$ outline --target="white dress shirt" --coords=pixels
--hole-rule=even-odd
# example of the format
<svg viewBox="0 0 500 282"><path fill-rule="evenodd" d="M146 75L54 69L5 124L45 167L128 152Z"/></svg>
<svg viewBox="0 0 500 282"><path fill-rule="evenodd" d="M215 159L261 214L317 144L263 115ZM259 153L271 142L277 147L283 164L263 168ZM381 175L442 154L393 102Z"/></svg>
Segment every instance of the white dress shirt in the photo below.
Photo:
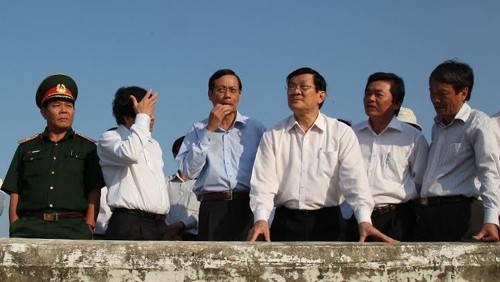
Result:
<svg viewBox="0 0 500 282"><path fill-rule="evenodd" d="M123 125L119 125L117 129L104 132L98 142L97 151L99 156L105 182L108 189L107 202L111 209L118 208L136 209L157 214L166 214L169 210L169 202L163 169L162 151L157 141L152 138L149 130L150 118L147 114L138 113L130 130Z"/></svg>
<svg viewBox="0 0 500 282"><path fill-rule="evenodd" d="M471 108L466 102L449 125L444 125L436 116L432 131L432 138L426 171L424 177L421 195L422 197L463 195L467 197L481 197L485 210L484 223L493 223L498 225L498 219L500 199L500 178L499 174L500 164L498 143L494 135L494 125L491 118L482 112ZM476 176L480 186L475 185Z"/></svg>
<svg viewBox="0 0 500 282"><path fill-rule="evenodd" d="M251 180L250 203L255 222L259 220L268 220L274 207L284 206L290 209L303 210L315 210L326 207L339 206L343 194L349 204L353 207L355 215L359 222L371 222L371 213L374 205L368 185L362 157L357 138L351 127L320 113L312 127L306 133L302 130L292 115L279 123L272 129L264 133L258 149Z"/></svg>
<svg viewBox="0 0 500 282"><path fill-rule="evenodd" d="M196 235L198 234L198 213L200 204L192 190L196 180L190 180L184 181L178 173L171 176L166 179L167 190L169 195L170 205L170 211L165 220L168 225L181 221L184 224L185 228L184 232Z"/></svg>
<svg viewBox="0 0 500 282"><path fill-rule="evenodd" d="M367 170L368 181L376 207L380 207L389 204L396 204L403 203L418 198L420 193L423 176L427 162L428 144L422 132L412 126L402 122L394 117L384 130L378 135L373 131L368 121L363 122L353 126L355 132L359 141L364 160L365 166Z"/></svg>

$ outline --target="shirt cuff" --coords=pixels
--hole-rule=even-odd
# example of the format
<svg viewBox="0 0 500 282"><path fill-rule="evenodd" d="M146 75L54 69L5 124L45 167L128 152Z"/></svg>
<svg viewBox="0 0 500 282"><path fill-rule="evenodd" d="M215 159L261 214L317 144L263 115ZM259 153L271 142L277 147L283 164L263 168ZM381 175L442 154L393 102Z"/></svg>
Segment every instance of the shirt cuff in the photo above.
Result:
<svg viewBox="0 0 500 282"><path fill-rule="evenodd" d="M490 223L495 224L498 226L499 226L499 213L497 210L491 209L485 209L484 214L484 224Z"/></svg>
<svg viewBox="0 0 500 282"><path fill-rule="evenodd" d="M134 124L138 125L139 126L147 128L149 130L150 123L151 119L149 116L149 115L142 113L138 113L136 116Z"/></svg>
<svg viewBox="0 0 500 282"><path fill-rule="evenodd" d="M371 211L368 207L364 206L359 206L354 212L356 218L358 222L358 223L365 222L372 224L371 219Z"/></svg>
<svg viewBox="0 0 500 282"><path fill-rule="evenodd" d="M270 216L270 212L266 211L267 210L259 209L261 210L256 210L254 213L254 223L255 223L260 220L266 220L264 221L268 222Z"/></svg>

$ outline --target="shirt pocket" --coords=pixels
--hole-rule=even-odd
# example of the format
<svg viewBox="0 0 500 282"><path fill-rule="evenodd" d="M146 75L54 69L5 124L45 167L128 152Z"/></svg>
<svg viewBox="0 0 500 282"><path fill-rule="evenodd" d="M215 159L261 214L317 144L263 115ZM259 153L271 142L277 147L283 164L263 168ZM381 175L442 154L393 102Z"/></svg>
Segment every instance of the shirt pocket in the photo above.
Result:
<svg viewBox="0 0 500 282"><path fill-rule="evenodd" d="M384 156L383 169L383 173L385 180L398 183L402 183L404 176L404 172L408 164L408 157L391 154L387 154Z"/></svg>
<svg viewBox="0 0 500 282"><path fill-rule="evenodd" d="M28 155L24 156L22 161L23 165L23 174L25 177L36 176L40 175L48 171L49 167L50 164L40 155Z"/></svg>
<svg viewBox="0 0 500 282"><path fill-rule="evenodd" d="M76 176L83 177L83 175L85 164L85 156L84 154L80 154L77 152L72 151L71 153L66 153L62 163L59 164L60 168L64 171L71 175Z"/></svg>
<svg viewBox="0 0 500 282"><path fill-rule="evenodd" d="M326 151L320 150L318 154L318 171L320 174L324 174L328 176L329 177L333 177L335 174L335 170L337 169L338 157L338 152L336 151Z"/></svg>
<svg viewBox="0 0 500 282"><path fill-rule="evenodd" d="M444 146L444 151L445 151L447 156L451 156L452 157L456 154L460 153L463 150L464 146L463 144L458 142L453 142L455 143L450 143Z"/></svg>
<svg viewBox="0 0 500 282"><path fill-rule="evenodd" d="M404 179L404 174L409 164L410 152L404 148L394 148L383 156L383 175L386 181L389 181L397 183L403 183Z"/></svg>
<svg viewBox="0 0 500 282"><path fill-rule="evenodd" d="M457 160L462 161L463 161L464 156L463 155L466 147L464 143L454 142L446 144L442 147L442 148L440 152L435 152L438 153L440 157L438 161L438 165L441 166L448 166L453 164L457 162Z"/></svg>

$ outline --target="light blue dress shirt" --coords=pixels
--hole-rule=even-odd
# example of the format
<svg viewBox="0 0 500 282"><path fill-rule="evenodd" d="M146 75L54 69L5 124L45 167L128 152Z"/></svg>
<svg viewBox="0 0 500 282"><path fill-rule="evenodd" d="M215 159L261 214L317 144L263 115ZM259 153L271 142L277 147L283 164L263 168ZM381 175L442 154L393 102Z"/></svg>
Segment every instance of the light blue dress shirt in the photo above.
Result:
<svg viewBox="0 0 500 282"><path fill-rule="evenodd" d="M234 124L227 131L220 128L213 132L206 130L206 126L208 122L208 118L194 124L190 131L186 135L176 160L179 167L180 171L191 179L197 179L193 189L199 201L202 194L210 192L232 191L237 192L248 192L250 189L250 180L257 149L265 128L261 122L243 115L238 112Z"/></svg>

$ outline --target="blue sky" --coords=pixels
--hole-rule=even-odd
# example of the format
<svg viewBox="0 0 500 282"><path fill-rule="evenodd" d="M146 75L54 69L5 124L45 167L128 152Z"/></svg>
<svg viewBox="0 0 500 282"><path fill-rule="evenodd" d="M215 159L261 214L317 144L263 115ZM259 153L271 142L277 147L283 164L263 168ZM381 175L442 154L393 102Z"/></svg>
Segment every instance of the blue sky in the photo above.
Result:
<svg viewBox="0 0 500 282"><path fill-rule="evenodd" d="M469 63L475 71L476 78L470 105L491 115L500 110L498 95L500 39L498 33L500 26L500 1L489 0L485 1L299 1L295 0L257 1L72 1L52 0L48 1L2 1L0 5L0 83L3 108L0 115L4 123L3 136L0 140L0 178L4 178L19 140L42 131L45 124L34 101L34 94L41 80L51 73L64 72L74 77L80 87L76 108L75 130L95 139L105 130L115 125L111 112L111 103L115 90L122 86L135 85L160 91L154 135L164 149L165 173L170 174L176 170L170 151L172 141L187 132L193 122L207 117L211 107L207 94L207 80L214 71L221 68L231 68L239 74L244 83L240 111L261 120L268 128L291 113L286 105L285 76L296 68L309 66L323 74L328 84L328 96L322 111L328 115L357 122L366 119L361 100L368 75L377 71L395 72L404 79L406 86L405 106L413 108L429 140L434 112L429 100L427 79L433 68L446 59L455 58ZM8 236L7 205L0 219L0 237Z"/></svg>

